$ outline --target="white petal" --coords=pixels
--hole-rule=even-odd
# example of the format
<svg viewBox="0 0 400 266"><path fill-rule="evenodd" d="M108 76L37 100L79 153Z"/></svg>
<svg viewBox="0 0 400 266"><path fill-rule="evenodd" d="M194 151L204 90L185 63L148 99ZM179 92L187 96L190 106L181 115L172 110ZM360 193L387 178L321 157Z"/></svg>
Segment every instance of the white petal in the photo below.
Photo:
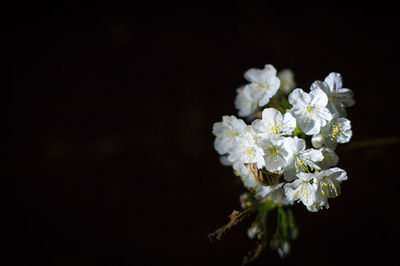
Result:
<svg viewBox="0 0 400 266"><path fill-rule="evenodd" d="M311 91L310 92L311 99L310 104L314 104L315 105L324 107L326 106L328 102L328 98L325 92L322 90L318 88L315 89Z"/></svg>
<svg viewBox="0 0 400 266"><path fill-rule="evenodd" d="M267 131L266 123L262 120L260 119L256 119L252 122L251 126L259 133L263 133Z"/></svg>
<svg viewBox="0 0 400 266"><path fill-rule="evenodd" d="M275 76L274 76L269 79L268 83L270 87L270 92L269 92L271 97L275 95L278 90L280 86L280 82L281 82L279 78Z"/></svg>
<svg viewBox="0 0 400 266"><path fill-rule="evenodd" d="M342 169L338 167L334 167L327 170L325 170L325 173L331 178L341 182L347 180L347 172ZM322 174L322 171L321 172Z"/></svg>
<svg viewBox="0 0 400 266"><path fill-rule="evenodd" d="M268 74L269 73L270 76L276 76L277 72L277 71L274 66L270 64L266 64L264 67L264 72L265 70Z"/></svg>
<svg viewBox="0 0 400 266"><path fill-rule="evenodd" d="M324 147L320 149L324 157L324 158L322 161L318 162L318 164L322 169L326 169L333 166L337 165L339 158L333 150L329 148L325 147Z"/></svg>
<svg viewBox="0 0 400 266"><path fill-rule="evenodd" d="M320 132L321 122L318 118L318 120L312 119L299 119L298 122L301 129L306 135L314 135Z"/></svg>
<svg viewBox="0 0 400 266"><path fill-rule="evenodd" d="M296 120L292 115L291 113L287 112L286 112L283 118L281 133L284 135L291 135L296 126Z"/></svg>
<svg viewBox="0 0 400 266"><path fill-rule="evenodd" d="M282 114L277 110L274 108L265 108L262 113L262 120L267 123L271 123L271 122L275 124L275 122L281 122L283 118Z"/></svg>
<svg viewBox="0 0 400 266"><path fill-rule="evenodd" d="M268 89L265 91L263 93L259 101L259 106L263 106L267 104L270 100L276 93L279 87L279 84L276 86L272 84L270 84Z"/></svg>
<svg viewBox="0 0 400 266"><path fill-rule="evenodd" d="M231 161L241 161L241 157L239 152L238 152L234 149L228 156L228 160Z"/></svg>
<svg viewBox="0 0 400 266"><path fill-rule="evenodd" d="M313 162L315 162L322 161L324 157L323 156L322 152L319 150L312 149L308 149L304 151L301 154L304 158Z"/></svg>
<svg viewBox="0 0 400 266"><path fill-rule="evenodd" d="M328 96L331 92L330 88L328 84L322 81L315 81L311 84L310 89L310 91L318 89L320 89L326 93Z"/></svg>
<svg viewBox="0 0 400 266"><path fill-rule="evenodd" d="M243 163L239 161L235 161L232 165L233 169L236 171L239 176L243 176L245 177L251 175L250 173Z"/></svg>
<svg viewBox="0 0 400 266"><path fill-rule="evenodd" d="M302 187L299 191L301 200L305 206L309 206L314 204L315 202L315 186L309 183L304 183L303 182Z"/></svg>
<svg viewBox="0 0 400 266"><path fill-rule="evenodd" d="M227 127L226 123L220 122L216 122L213 124L213 128L212 131L213 135L218 136L222 135L224 131L228 130L230 128L228 127Z"/></svg>
<svg viewBox="0 0 400 266"><path fill-rule="evenodd" d="M236 118L235 116L231 116L231 118L233 118L232 122L231 123L233 128L239 132L245 128L247 126L245 122L241 119Z"/></svg>
<svg viewBox="0 0 400 266"><path fill-rule="evenodd" d="M280 157L276 158L269 156L267 157L265 157L265 167L268 171L273 172L282 169L286 163L286 161Z"/></svg>
<svg viewBox="0 0 400 266"><path fill-rule="evenodd" d="M223 123L227 124L231 126L235 129L239 130L243 129L246 125L246 123L241 119L239 119L233 115L229 116L224 116L222 117Z"/></svg>
<svg viewBox="0 0 400 266"><path fill-rule="evenodd" d="M257 121L257 122L253 124L258 131L272 135L279 135L281 134L282 124L283 119L282 115L279 111L274 108L267 108L263 110L262 117L262 121Z"/></svg>
<svg viewBox="0 0 400 266"><path fill-rule="evenodd" d="M295 169L294 164L291 164L291 165L285 168L284 171L283 176L284 174L284 179L288 182L290 182L296 179L297 178L296 175L296 167Z"/></svg>
<svg viewBox="0 0 400 266"><path fill-rule="evenodd" d="M217 137L214 141L214 149L221 155L226 154L228 152L229 148L229 147L224 141L223 143L223 139Z"/></svg>
<svg viewBox="0 0 400 266"><path fill-rule="evenodd" d="M291 155L289 156L291 156L295 155L304 150L305 150L306 146L306 144L305 140L296 136L294 137L289 137L285 138L285 140L284 144L286 145L286 149L290 151Z"/></svg>
<svg viewBox="0 0 400 266"><path fill-rule="evenodd" d="M250 82L252 82L256 83L260 81L262 73L263 72L259 69L252 68L252 69L247 70L244 74L244 78Z"/></svg>
<svg viewBox="0 0 400 266"><path fill-rule="evenodd" d="M333 117L331 112L327 109L329 108L324 107L321 107L317 108L317 114L323 121L324 119L324 124L323 122L322 125L323 127L326 123L325 122L328 122L333 119L331 118Z"/></svg>
<svg viewBox="0 0 400 266"><path fill-rule="evenodd" d="M309 181L314 179L315 178L315 174L314 173L310 173L300 172L295 175L300 179L304 181Z"/></svg>
<svg viewBox="0 0 400 266"><path fill-rule="evenodd" d="M338 89L342 88L342 78L340 74L339 73L331 72L324 80L332 90L332 91L336 91Z"/></svg>
<svg viewBox="0 0 400 266"><path fill-rule="evenodd" d="M228 156L220 156L219 161L220 159L220 163L224 166L231 166L232 164L233 163L228 160Z"/></svg>
<svg viewBox="0 0 400 266"><path fill-rule="evenodd" d="M253 98L251 94L251 88L248 86L244 86L246 87L242 87L237 90L237 94L234 102L235 108L239 110L238 115L242 117L248 116L250 115L257 110L257 99Z"/></svg>
<svg viewBox="0 0 400 266"><path fill-rule="evenodd" d="M325 139L322 134L317 134L313 136L311 140L312 144L314 148L319 148L324 144L325 140Z"/></svg>
<svg viewBox="0 0 400 266"><path fill-rule="evenodd" d="M290 183L286 183L284 186L285 193L288 199L289 198L291 200L298 200L300 197L300 195L296 193L300 185L303 181L300 179L298 179Z"/></svg>
<svg viewBox="0 0 400 266"><path fill-rule="evenodd" d="M353 98L353 94L352 90L346 88L342 88L336 92L338 92L338 97L341 103L346 107L351 107L353 104L354 106L355 101Z"/></svg>
<svg viewBox="0 0 400 266"><path fill-rule="evenodd" d="M311 100L311 99L310 95L304 92L301 88L296 88L298 89L295 89L289 94L288 99L289 103L294 106L297 105L303 106L308 105Z"/></svg>
<svg viewBox="0 0 400 266"><path fill-rule="evenodd" d="M296 153L300 152L305 150L306 146L306 141L302 138L298 138L296 135L293 139L293 141L295 145Z"/></svg>
<svg viewBox="0 0 400 266"><path fill-rule="evenodd" d="M256 160L257 168L260 169L266 165L266 162L263 156L265 154L263 153L259 153L257 157L256 156Z"/></svg>
<svg viewBox="0 0 400 266"><path fill-rule="evenodd" d="M268 95L264 93L258 103L258 107L259 105L260 107L265 105L269 103L267 102L269 102L271 97Z"/></svg>

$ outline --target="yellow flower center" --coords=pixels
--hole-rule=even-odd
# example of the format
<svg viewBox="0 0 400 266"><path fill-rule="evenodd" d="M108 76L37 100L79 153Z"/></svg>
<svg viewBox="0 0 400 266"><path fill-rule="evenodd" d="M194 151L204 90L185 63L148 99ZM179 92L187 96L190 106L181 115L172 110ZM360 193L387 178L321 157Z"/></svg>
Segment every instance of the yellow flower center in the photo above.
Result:
<svg viewBox="0 0 400 266"><path fill-rule="evenodd" d="M279 151L276 146L272 145L274 146L269 147L268 150L271 157L273 157L275 163L276 162L277 162L279 154Z"/></svg>
<svg viewBox="0 0 400 266"><path fill-rule="evenodd" d="M306 107L306 111L309 113L314 113L314 106L312 105L307 105Z"/></svg>
<svg viewBox="0 0 400 266"><path fill-rule="evenodd" d="M296 194L291 197L295 198L296 196L300 198L306 197L304 198L306 198L305 203L308 204L310 195L310 193L306 184L307 183L309 182L305 182L305 183L301 185L300 189L295 193ZM298 203L300 201L299 199Z"/></svg>
<svg viewBox="0 0 400 266"><path fill-rule="evenodd" d="M259 83L258 82L257 87L259 91L268 90L269 89L269 85L267 84Z"/></svg>
<svg viewBox="0 0 400 266"><path fill-rule="evenodd" d="M251 147L247 148L246 147L245 153L250 156L253 154L254 150L254 148L249 148Z"/></svg>
<svg viewBox="0 0 400 266"><path fill-rule="evenodd" d="M297 157L296 164L296 172L302 172L300 171L308 172L307 164L304 160L303 158Z"/></svg>
<svg viewBox="0 0 400 266"><path fill-rule="evenodd" d="M333 193L337 196L338 196L338 192L335 186L332 181L329 180L325 178L323 178L321 184L321 192L323 196L332 192Z"/></svg>
<svg viewBox="0 0 400 266"><path fill-rule="evenodd" d="M275 125L271 128L271 131L276 134L279 133L279 127Z"/></svg>
<svg viewBox="0 0 400 266"><path fill-rule="evenodd" d="M277 134L282 130L283 126L279 123L277 119L275 119L273 123L272 121L266 123L266 126L268 130L274 134Z"/></svg>
<svg viewBox="0 0 400 266"><path fill-rule="evenodd" d="M336 140L339 136L343 135L342 129L341 126L342 128L342 123L338 123L340 124L334 124L331 126L331 130L329 134L328 134L330 138L332 141Z"/></svg>

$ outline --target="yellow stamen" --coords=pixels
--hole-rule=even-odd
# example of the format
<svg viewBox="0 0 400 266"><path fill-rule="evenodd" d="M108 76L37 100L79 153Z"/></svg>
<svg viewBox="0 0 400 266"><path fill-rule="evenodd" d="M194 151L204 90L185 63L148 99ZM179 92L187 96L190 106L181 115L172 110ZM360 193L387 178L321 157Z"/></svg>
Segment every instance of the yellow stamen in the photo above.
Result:
<svg viewBox="0 0 400 266"><path fill-rule="evenodd" d="M334 124L331 126L331 130L329 134L328 134L332 141L336 140L338 138L343 135L342 129L341 126L342 128L342 123L338 123L340 124Z"/></svg>
<svg viewBox="0 0 400 266"><path fill-rule="evenodd" d="M306 111L309 113L314 113L315 109L314 111L314 106L312 105L307 105L306 107Z"/></svg>

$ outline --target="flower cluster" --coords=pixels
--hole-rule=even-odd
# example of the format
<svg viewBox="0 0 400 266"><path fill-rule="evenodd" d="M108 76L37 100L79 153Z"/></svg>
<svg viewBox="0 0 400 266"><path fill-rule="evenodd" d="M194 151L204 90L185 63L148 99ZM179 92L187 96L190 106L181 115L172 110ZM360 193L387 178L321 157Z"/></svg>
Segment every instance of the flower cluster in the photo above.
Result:
<svg viewBox="0 0 400 266"><path fill-rule="evenodd" d="M232 166L235 174L239 176L248 190L255 202L271 202L277 206L289 206L300 201L309 211L313 212L329 207L328 199L337 197L340 193L340 183L348 178L344 170L336 166L338 162L338 157L335 152L336 145L349 142L352 136L351 123L346 117L346 108L354 104L352 91L342 87L342 79L340 74L332 72L322 81L313 81L308 92L296 87L293 72L287 69L283 70L278 73L272 65L265 65L264 69L251 69L245 72L244 77L249 83L238 89L235 101L235 106L238 110L238 115L245 120L232 116L222 116L222 121L214 124L212 132L215 136L214 146L217 152L221 155L220 160L223 165ZM254 235L255 229L251 228L249 236ZM279 247L285 251L284 244Z"/></svg>

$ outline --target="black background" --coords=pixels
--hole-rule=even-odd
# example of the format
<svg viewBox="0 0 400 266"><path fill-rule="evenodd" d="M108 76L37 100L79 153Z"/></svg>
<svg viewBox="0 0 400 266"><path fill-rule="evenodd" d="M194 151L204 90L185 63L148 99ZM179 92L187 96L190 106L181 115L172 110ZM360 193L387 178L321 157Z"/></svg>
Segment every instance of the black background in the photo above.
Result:
<svg viewBox="0 0 400 266"><path fill-rule="evenodd" d="M228 6L214 7L192 4L158 6L152 2L146 6L90 5L75 1L65 6L34 5L14 7L15 14L6 23L12 49L8 50L10 75L8 90L4 97L6 109L5 178L15 183L15 190L3 187L11 205L16 206L15 239L17 254L12 261L18 265L238 265L242 258L254 244L246 236L246 229L251 219L233 229L219 241L210 243L206 235L227 222L231 210L239 208L238 197L244 190L232 170L221 165L213 148L212 124L224 115L237 114L233 104L236 88L245 82L242 74L251 67L260 68L269 62L278 69L291 68L295 73L298 86L307 90L312 81L323 78L331 71L342 73L345 87L354 90L356 105L347 111L353 127L353 142L398 135L399 54L395 12L392 8L334 6L323 8L307 8L296 6L274 8L262 1L234 1ZM300 229L299 239L294 242L292 256L283 262L275 252L267 251L253 265L320 265L393 263L398 247L399 214L398 201L399 176L398 172L399 146L395 143L386 146L351 149L344 145L337 150L340 158L339 166L347 171L349 180L343 183L340 197L330 201L331 209L311 214L301 204L293 207Z"/></svg>

